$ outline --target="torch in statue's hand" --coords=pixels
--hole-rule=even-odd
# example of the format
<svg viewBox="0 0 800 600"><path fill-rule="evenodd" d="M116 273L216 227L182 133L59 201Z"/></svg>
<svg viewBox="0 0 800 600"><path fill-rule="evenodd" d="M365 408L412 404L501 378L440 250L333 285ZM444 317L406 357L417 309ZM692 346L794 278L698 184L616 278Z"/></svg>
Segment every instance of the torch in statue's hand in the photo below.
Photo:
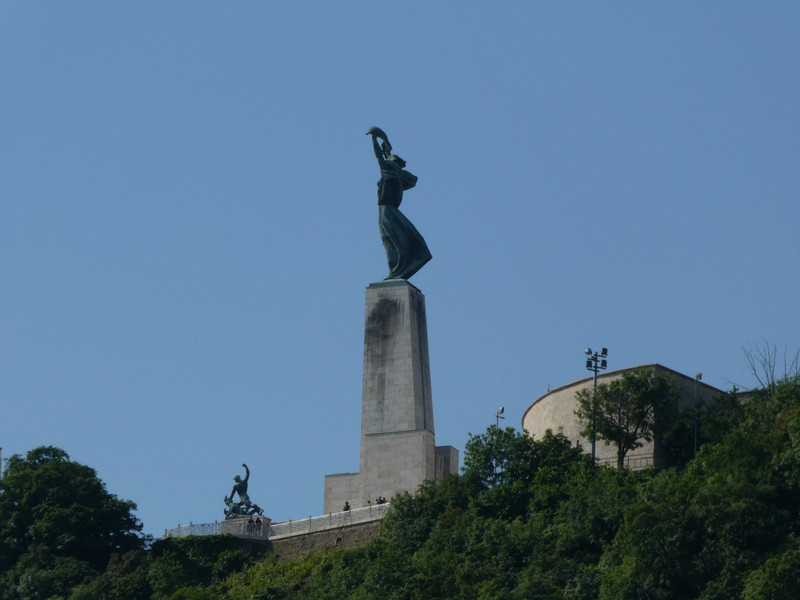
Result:
<svg viewBox="0 0 800 600"><path fill-rule="evenodd" d="M382 139L388 142L388 138L383 130L376 126L372 126L367 131L366 135L372 135L373 137L377 137Z"/></svg>
<svg viewBox="0 0 800 600"><path fill-rule="evenodd" d="M375 126L373 126L368 129L367 135L372 135L374 144L376 143L376 139L382 139L383 141L380 146L380 149L382 153L384 158L388 158L391 154L392 150L392 147L388 139L388 137L383 130Z"/></svg>

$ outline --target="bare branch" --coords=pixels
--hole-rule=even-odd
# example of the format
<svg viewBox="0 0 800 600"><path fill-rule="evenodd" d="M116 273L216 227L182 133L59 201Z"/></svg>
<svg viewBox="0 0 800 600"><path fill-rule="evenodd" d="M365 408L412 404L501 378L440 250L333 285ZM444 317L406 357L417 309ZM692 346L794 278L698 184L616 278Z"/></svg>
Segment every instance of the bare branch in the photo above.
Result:
<svg viewBox="0 0 800 600"><path fill-rule="evenodd" d="M768 340L763 340L761 346L751 343L746 347L742 347L750 370L756 379L760 387L772 393L775 391L777 384L782 381L800 378L800 350L796 351L793 357L789 360L788 348L784 347L783 354L783 374L779 376L777 372L777 346L769 344Z"/></svg>
<svg viewBox="0 0 800 600"><path fill-rule="evenodd" d="M746 347L741 347L744 353L751 371L761 388L769 390L771 393L775 388L776 378L775 374L777 350L776 346L770 346L767 340L763 340L763 345L758 345L751 343Z"/></svg>

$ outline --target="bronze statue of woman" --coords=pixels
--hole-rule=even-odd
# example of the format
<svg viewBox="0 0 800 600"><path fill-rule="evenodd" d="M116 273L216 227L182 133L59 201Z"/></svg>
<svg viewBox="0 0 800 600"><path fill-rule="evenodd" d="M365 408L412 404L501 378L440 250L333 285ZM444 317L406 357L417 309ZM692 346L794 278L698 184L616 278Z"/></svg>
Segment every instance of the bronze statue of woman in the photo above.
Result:
<svg viewBox="0 0 800 600"><path fill-rule="evenodd" d="M371 127L366 134L372 136L374 152L379 164L381 177L378 184L379 228L389 267L389 274L385 279L408 279L427 263L432 257L425 241L413 225L399 210L404 191L412 188L416 185L417 177L404 169L406 162L398 156L391 153L392 148L385 133L379 127ZM383 140L380 145L378 139Z"/></svg>

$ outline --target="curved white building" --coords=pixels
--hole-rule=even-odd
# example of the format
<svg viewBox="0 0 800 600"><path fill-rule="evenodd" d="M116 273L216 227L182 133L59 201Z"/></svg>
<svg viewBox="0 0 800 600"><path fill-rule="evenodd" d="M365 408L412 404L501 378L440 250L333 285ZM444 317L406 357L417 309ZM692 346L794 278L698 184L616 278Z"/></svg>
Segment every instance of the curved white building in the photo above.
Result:
<svg viewBox="0 0 800 600"><path fill-rule="evenodd" d="M591 376L549 391L533 402L525 412L522 419L522 428L536 439L541 439L548 429L557 432L561 432L576 445L580 445L589 453L592 443L579 433L583 428L575 414L578 404L575 395L581 389L591 389L594 383ZM673 376L681 396L680 408L693 407L696 401L706 402L724 392L718 389L658 364L649 364L600 374L597 376L598 384L607 383L621 377L623 373L645 368L662 372ZM659 449L659 439L652 442L643 441L643 446L629 452L625 457L626 466L636 469L662 465ZM598 439L596 443L596 461L601 464L616 464L616 445L606 445L604 440Z"/></svg>

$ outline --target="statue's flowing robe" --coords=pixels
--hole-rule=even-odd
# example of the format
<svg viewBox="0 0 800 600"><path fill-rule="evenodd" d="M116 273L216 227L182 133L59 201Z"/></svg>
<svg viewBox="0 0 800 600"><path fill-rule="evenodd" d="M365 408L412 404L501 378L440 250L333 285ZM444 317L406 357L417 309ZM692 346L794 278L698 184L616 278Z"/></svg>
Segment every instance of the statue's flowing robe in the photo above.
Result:
<svg viewBox="0 0 800 600"><path fill-rule="evenodd" d="M402 201L403 190L413 188L418 178L407 171L396 168L381 168L381 179L378 183L379 228L390 272L386 279L408 279L433 258L422 236L408 219L399 211L399 206Z"/></svg>

